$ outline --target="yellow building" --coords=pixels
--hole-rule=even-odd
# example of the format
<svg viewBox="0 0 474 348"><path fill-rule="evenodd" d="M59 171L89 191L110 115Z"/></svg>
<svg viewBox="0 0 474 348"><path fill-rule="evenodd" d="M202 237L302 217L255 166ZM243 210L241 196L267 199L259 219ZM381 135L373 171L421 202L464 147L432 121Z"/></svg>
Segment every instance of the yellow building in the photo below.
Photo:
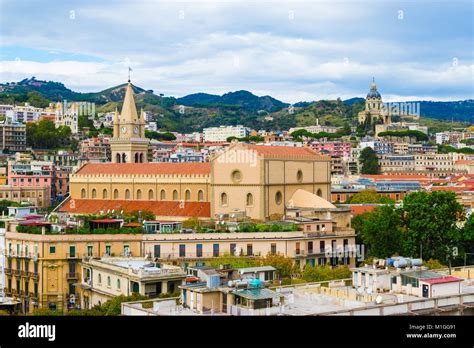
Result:
<svg viewBox="0 0 474 348"><path fill-rule="evenodd" d="M119 256L128 250L129 254L139 256L141 253L142 235L125 234L117 235L102 234L76 235L45 235L14 232L18 223L7 223L5 258L5 294L21 300L23 311L27 313L38 307L44 307L55 308L59 310L65 310L68 305L75 306L71 302L71 295L77 295L75 284L80 280L80 262L84 256L101 257L107 254ZM77 297L74 301L81 301Z"/></svg>

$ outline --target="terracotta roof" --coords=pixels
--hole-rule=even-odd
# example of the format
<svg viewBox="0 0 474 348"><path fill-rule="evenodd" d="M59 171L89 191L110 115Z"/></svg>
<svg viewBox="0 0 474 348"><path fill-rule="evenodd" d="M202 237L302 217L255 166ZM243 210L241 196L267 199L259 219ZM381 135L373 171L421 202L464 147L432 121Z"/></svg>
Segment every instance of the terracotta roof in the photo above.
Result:
<svg viewBox="0 0 474 348"><path fill-rule="evenodd" d="M84 175L97 174L129 174L133 175L150 174L183 174L206 175L210 175L210 163L205 162L203 163L89 163L83 166L76 174Z"/></svg>
<svg viewBox="0 0 474 348"><path fill-rule="evenodd" d="M179 201L150 201L128 200L107 200L85 199L75 199L74 204L69 200L63 203L58 211L79 214L95 214L101 211L105 212L114 210L119 213L122 209L124 212L141 211L149 211L153 213L157 216L192 217L210 217L210 202L185 202L182 209Z"/></svg>
<svg viewBox="0 0 474 348"><path fill-rule="evenodd" d="M307 147L300 147L278 146L271 146L253 145L247 144L246 147L251 150L253 150L262 155L281 156L293 156L316 157L327 157L322 155L317 152Z"/></svg>
<svg viewBox="0 0 474 348"><path fill-rule="evenodd" d="M358 215L362 214L366 212L370 212L374 210L377 206L378 205L366 205L360 206L362 205L359 205L355 206L350 206L351 212L354 215Z"/></svg>
<svg viewBox="0 0 474 348"><path fill-rule="evenodd" d="M422 282L428 283L431 284L450 283L451 282L461 282L462 280L463 279L451 276L446 276L448 277L443 277L431 279L419 280Z"/></svg>

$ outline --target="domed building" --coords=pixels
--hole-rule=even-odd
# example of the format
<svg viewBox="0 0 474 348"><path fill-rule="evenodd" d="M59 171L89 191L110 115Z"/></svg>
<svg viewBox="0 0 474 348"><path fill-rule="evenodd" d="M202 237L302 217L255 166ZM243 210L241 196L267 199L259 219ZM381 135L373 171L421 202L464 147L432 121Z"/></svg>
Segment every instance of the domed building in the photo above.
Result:
<svg viewBox="0 0 474 348"><path fill-rule="evenodd" d="M382 98L380 94L377 89L375 82L373 81L371 85L369 93L367 94L364 111L359 112L358 117L358 123L362 124L369 120L371 124L374 123L391 124L391 119L390 114L386 112L386 110L383 106Z"/></svg>

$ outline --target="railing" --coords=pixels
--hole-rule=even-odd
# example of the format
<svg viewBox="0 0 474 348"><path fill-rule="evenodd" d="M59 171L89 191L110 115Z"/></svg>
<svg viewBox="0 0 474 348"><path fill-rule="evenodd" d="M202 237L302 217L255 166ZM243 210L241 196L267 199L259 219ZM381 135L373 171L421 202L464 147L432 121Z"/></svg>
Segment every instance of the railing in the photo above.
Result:
<svg viewBox="0 0 474 348"><path fill-rule="evenodd" d="M187 252L183 254L179 253L161 253L160 256L152 256L153 258L157 258L162 260L179 259L207 259L212 258L229 255L229 253L227 252L219 252L219 254L212 252L194 253L196 252ZM257 252L250 255L242 255L245 257L256 257L261 256L261 252ZM234 255L238 255L238 253L234 253Z"/></svg>
<svg viewBox="0 0 474 348"><path fill-rule="evenodd" d="M68 280L78 279L78 274L76 273L68 272L66 276Z"/></svg>
<svg viewBox="0 0 474 348"><path fill-rule="evenodd" d="M70 254L71 253L66 253L66 258L69 259L79 259L81 258L78 253Z"/></svg>

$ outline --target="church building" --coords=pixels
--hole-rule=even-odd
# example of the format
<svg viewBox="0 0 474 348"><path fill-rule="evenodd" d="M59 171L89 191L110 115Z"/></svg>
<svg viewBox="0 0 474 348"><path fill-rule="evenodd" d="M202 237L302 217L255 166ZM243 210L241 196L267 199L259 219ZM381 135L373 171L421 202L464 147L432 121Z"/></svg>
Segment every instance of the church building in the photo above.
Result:
<svg viewBox="0 0 474 348"><path fill-rule="evenodd" d="M284 216L293 199L296 192L302 190L330 201L330 158L306 147L266 146L234 142L221 153L216 154L207 163L160 163L147 161L148 140L144 135L144 118L137 114L131 82L128 82L122 110L114 119L114 135L111 141L112 163L87 163L70 177L70 196L57 210L74 214L91 214L139 210L153 212L157 219L172 220L182 220L193 217L204 219L218 219L223 216L235 214L244 215L256 220L265 220L277 216Z"/></svg>
<svg viewBox="0 0 474 348"><path fill-rule="evenodd" d="M365 105L365 110L358 113L358 120L359 124L363 124L368 121L371 124L391 124L391 117L384 106L381 95L377 90L377 87L374 80L371 85L369 93L367 95Z"/></svg>

